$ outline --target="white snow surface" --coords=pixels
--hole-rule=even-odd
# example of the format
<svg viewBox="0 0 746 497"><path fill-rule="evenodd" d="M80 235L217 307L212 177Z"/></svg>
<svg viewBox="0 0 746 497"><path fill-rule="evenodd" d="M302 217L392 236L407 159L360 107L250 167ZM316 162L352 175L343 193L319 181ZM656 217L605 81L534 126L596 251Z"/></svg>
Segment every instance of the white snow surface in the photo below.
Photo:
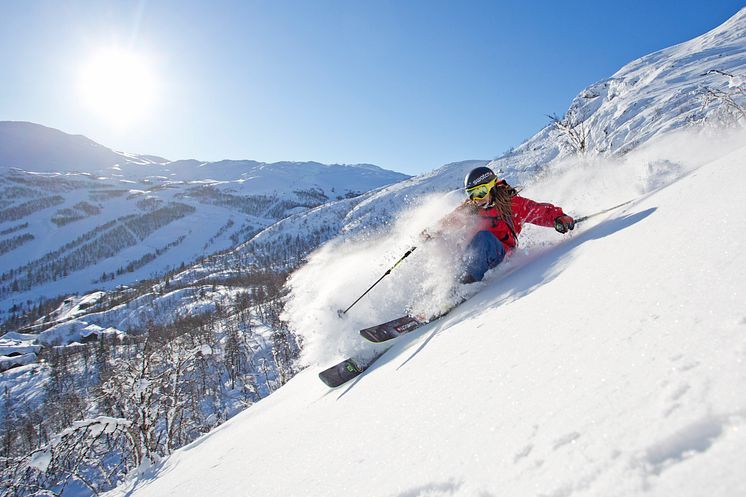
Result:
<svg viewBox="0 0 746 497"><path fill-rule="evenodd" d="M524 194L538 200L558 201L584 215L635 196L636 202L577 226L572 234L563 237L549 229L526 230L522 249L476 287L480 292L445 317L395 341L371 368L349 384L330 391L317 378L319 367L309 367L280 390L107 496L359 496L437 497L454 496L738 496L746 494L746 366L746 286L745 243L746 141L741 134L731 146L710 147L706 162L661 162L674 142L658 142L620 164L570 164L529 187ZM337 304L323 280L317 280L317 308L306 310L322 321ZM307 362L325 359L328 366L348 351L345 345L329 349L311 344L317 352ZM369 306L349 319L374 322L380 311ZM311 267L325 258L323 248L308 262ZM368 286L368 270L361 269L359 287ZM416 274L403 271L388 278L414 279ZM356 296L356 287L336 298L346 301ZM365 253L369 265L374 265L373 253ZM294 288L293 298L306 299Z"/></svg>

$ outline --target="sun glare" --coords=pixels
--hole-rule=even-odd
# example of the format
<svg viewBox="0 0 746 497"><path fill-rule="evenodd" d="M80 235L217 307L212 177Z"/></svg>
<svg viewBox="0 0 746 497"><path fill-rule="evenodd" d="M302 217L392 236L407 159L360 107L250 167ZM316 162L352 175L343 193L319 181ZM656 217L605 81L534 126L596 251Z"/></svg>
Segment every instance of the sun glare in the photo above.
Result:
<svg viewBox="0 0 746 497"><path fill-rule="evenodd" d="M126 126L142 120L148 116L154 103L156 90L156 81L149 63L145 58L134 53L118 49L106 49L94 54L82 68L80 73L79 88L83 103L93 112L113 125Z"/></svg>

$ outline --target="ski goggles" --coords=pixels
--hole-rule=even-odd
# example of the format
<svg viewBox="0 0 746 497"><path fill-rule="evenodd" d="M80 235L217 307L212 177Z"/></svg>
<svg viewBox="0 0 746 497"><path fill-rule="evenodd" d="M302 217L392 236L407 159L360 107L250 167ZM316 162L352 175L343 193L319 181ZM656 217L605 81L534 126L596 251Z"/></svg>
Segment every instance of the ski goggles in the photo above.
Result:
<svg viewBox="0 0 746 497"><path fill-rule="evenodd" d="M470 200L476 200L478 201L484 199L489 193L496 183L496 178L487 183L479 185L466 189L466 193L468 194Z"/></svg>

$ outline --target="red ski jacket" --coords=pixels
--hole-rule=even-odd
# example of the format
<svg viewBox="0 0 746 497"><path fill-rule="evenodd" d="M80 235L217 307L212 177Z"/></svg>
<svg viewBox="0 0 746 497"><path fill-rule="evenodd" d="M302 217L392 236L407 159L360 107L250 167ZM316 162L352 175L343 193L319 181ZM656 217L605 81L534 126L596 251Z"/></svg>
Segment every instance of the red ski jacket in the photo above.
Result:
<svg viewBox="0 0 746 497"><path fill-rule="evenodd" d="M478 220L473 229L475 234L479 231L487 230L494 234L508 252L517 245L517 235L521 232L524 222L546 227L554 227L554 219L565 214L561 208L548 203L540 203L517 195L512 198L512 218L508 220L502 218L495 207L482 209L467 201L459 207L442 222L444 226L456 224L456 219L467 213L478 216Z"/></svg>

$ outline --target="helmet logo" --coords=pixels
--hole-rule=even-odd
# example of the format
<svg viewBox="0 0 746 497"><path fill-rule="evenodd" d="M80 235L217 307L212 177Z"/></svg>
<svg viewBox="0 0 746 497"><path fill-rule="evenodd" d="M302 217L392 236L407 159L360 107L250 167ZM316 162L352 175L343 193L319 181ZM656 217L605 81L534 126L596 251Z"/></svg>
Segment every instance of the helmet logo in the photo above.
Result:
<svg viewBox="0 0 746 497"><path fill-rule="evenodd" d="M480 184L484 182L488 179L493 176L493 173L489 172L485 172L482 176L471 182L475 185Z"/></svg>

